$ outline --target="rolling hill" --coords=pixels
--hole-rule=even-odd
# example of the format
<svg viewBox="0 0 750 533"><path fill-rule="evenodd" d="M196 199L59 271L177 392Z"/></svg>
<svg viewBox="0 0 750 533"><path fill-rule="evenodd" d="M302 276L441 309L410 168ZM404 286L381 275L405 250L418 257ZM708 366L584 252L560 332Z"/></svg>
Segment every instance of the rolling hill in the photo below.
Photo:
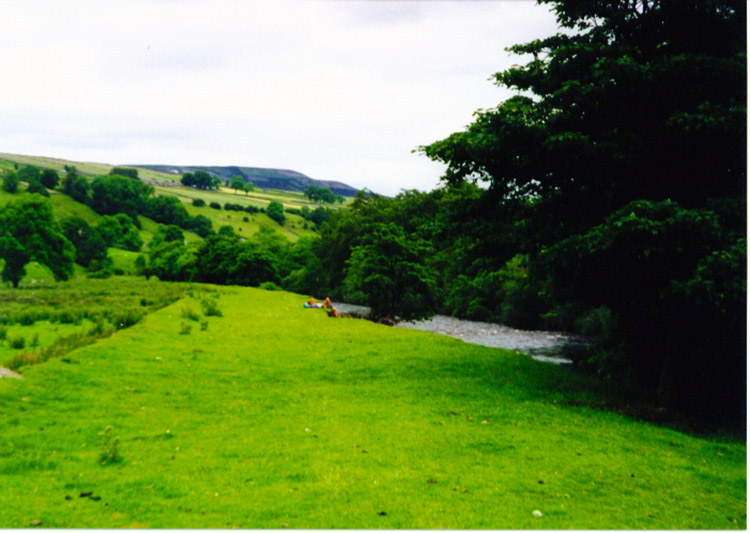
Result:
<svg viewBox="0 0 750 533"><path fill-rule="evenodd" d="M228 180L235 176L239 175L246 181L252 181L258 187L265 189L273 189L299 191L303 191L311 184L326 187L336 194L346 197L354 197L358 190L344 183L335 181L317 180L293 170L251 167L229 166L191 166L169 165L127 165L134 168L153 170L178 176L188 172L194 172L198 170L203 170L224 180Z"/></svg>

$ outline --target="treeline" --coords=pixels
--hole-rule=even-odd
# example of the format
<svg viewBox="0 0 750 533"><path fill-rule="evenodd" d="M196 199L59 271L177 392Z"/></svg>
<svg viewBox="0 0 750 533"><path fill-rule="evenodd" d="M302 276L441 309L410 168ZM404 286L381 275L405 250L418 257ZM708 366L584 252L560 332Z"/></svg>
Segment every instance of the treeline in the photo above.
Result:
<svg viewBox="0 0 750 533"><path fill-rule="evenodd" d="M746 228L747 132L746 3L736 0L709 2L666 0L625 2L542 0L552 6L561 26L575 31L511 47L511 51L534 59L494 75L496 84L518 92L495 108L478 111L468 128L419 149L422 154L446 165L445 182L457 188L467 181L483 182L488 188L473 201L457 205L453 213L468 233L454 233L470 254L434 242L438 272L452 272L441 296L449 310L461 304L468 314L488 314L524 326L542 325L578 330L595 335L595 345L577 358L578 365L653 401L668 411L679 410L744 426L746 407Z"/></svg>

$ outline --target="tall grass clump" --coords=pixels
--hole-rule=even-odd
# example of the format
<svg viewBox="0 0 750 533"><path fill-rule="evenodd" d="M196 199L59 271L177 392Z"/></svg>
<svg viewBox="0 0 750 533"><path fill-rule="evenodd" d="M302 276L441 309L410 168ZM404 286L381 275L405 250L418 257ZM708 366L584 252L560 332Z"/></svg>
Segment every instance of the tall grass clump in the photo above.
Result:
<svg viewBox="0 0 750 533"><path fill-rule="evenodd" d="M10 348L15 349L24 349L26 342L25 338L21 335L13 335L15 336L8 337L8 341Z"/></svg>
<svg viewBox="0 0 750 533"><path fill-rule="evenodd" d="M112 426L108 426L100 435L102 438L101 451L99 455L99 464L104 466L117 463L123 460L118 448L120 441L119 437L114 436L114 430Z"/></svg>
<svg viewBox="0 0 750 533"><path fill-rule="evenodd" d="M204 316L208 317L211 316L218 317L222 317L223 315L222 311L218 308L218 303L215 299L211 298L205 298L201 300L201 305Z"/></svg>
<svg viewBox="0 0 750 533"><path fill-rule="evenodd" d="M181 317L190 320L195 321L199 321L200 317L197 311L191 307L183 307L181 311Z"/></svg>

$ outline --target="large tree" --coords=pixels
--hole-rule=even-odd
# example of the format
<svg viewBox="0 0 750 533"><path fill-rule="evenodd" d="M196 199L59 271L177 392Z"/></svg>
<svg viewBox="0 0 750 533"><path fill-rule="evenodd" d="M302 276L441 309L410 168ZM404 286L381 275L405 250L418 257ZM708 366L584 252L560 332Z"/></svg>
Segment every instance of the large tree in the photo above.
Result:
<svg viewBox="0 0 750 533"><path fill-rule="evenodd" d="M139 180L119 175L106 175L95 178L91 185L92 196L91 207L100 214L111 215L119 213L124 213L134 218L137 214L145 212L147 201L153 193L153 187L144 183Z"/></svg>
<svg viewBox="0 0 750 533"><path fill-rule="evenodd" d="M16 288L26 273L25 266L33 260L49 267L56 280L65 280L73 273L74 247L62 234L54 218L50 202L36 195L28 195L6 205L0 209L0 256L5 263L2 273L2 280L11 282Z"/></svg>
<svg viewBox="0 0 750 533"><path fill-rule="evenodd" d="M498 197L534 193L545 199L540 211L561 223L550 229L551 238L583 229L634 199L662 200L670 198L688 207L702 206L707 198L731 195L744 197L746 174L746 105L745 2L738 0L542 0L552 5L566 33L509 48L513 52L532 56L531 62L494 75L497 84L520 92L494 109L479 111L469 128L420 149L429 157L447 164L446 180L453 182L467 178L487 181Z"/></svg>
<svg viewBox="0 0 750 533"><path fill-rule="evenodd" d="M467 128L419 150L432 159L446 163L446 182L485 181L489 186L485 199L498 205L495 234L516 234L522 252L528 254L532 288L549 308L548 317L561 316L564 310L578 309L576 319L602 322L600 342L587 357L603 373L641 388L665 407L704 409L745 423L739 405L744 405L744 322L731 318L745 307L746 95L746 2L739 0L539 0L552 6L565 33L509 48L531 60L493 76L498 85L517 90L517 94L492 109L480 110ZM492 271L483 269L467 279L492 278ZM479 219L487 220L494 211L486 208Z"/></svg>
<svg viewBox="0 0 750 533"><path fill-rule="evenodd" d="M426 261L431 254L429 243L413 236L409 237L401 227L393 223L386 224L378 223L372 226L371 231L360 240L359 244L352 249L347 265L344 286L345 294L351 299L365 303L371 307L371 316L375 319L385 318L410 320L428 317L434 314L435 302L435 273L427 266Z"/></svg>

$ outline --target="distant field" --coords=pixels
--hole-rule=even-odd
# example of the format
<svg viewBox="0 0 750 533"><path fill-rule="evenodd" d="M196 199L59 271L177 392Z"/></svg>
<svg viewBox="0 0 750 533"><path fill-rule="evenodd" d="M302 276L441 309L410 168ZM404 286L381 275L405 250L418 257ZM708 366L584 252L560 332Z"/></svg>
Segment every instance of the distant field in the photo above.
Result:
<svg viewBox="0 0 750 533"><path fill-rule="evenodd" d="M59 171L64 169L65 165L70 165L75 166L79 174L89 176L98 176L108 174L116 166L124 166L90 162L82 162L39 156L34 156L0 153L0 159L9 161L24 165L35 165L44 168L51 168ZM161 182L179 182L180 177L164 173L143 169L139 169L139 176L145 179Z"/></svg>
<svg viewBox="0 0 750 533"><path fill-rule="evenodd" d="M378 325L360 319L329 319L323 311L302 308L306 296L248 288L166 283L129 277L56 283L42 277L28 277L17 290L0 287L0 298L22 314L41 304L28 297L50 295L49 303L78 309L147 308L156 295L180 299L145 316L142 322L43 363L19 367L24 379L0 379L0 528L79 528L436 529L746 529L746 444L741 440L695 436L593 407L607 398L593 382L562 367L537 362L520 353L477 346L433 334ZM80 326L40 321L31 325L11 325L6 334L46 344ZM206 316L204 301L211 301L222 316ZM2 356L13 353L3 341Z"/></svg>
<svg viewBox="0 0 750 533"><path fill-rule="evenodd" d="M314 225L297 215L286 213L286 223L282 227L264 214L252 214L223 210L225 203L249 205L265 209L271 201L280 201L286 209L298 209L305 206L313 210L321 205L309 201L302 193L291 191L267 190L258 190L248 194L223 187L217 190L206 191L183 186L179 184L179 176L139 168L139 176L147 180L162 183L172 183L172 186L153 185L157 194L175 196L183 202L191 216L201 214L211 219L215 230L224 225L230 225L238 235L247 238L256 234L263 228L279 233L292 242L296 242L300 237L316 235ZM0 170L13 168L14 163L21 165L33 164L41 167L62 170L65 165L74 165L80 173L91 177L108 174L114 166L100 163L85 163L45 157L16 155L0 153ZM86 206L58 193L52 192L51 198L57 219L78 215L90 224L96 224L101 217ZM147 244L158 226L145 217L139 216L143 227L140 233L143 241ZM202 198L208 204L202 208L196 208L191 204L195 198ZM201 240L198 236L185 231L188 242L197 242ZM216 210L207 206L212 202L217 202L222 206L222 210ZM341 209L342 204L325 204L330 209ZM7 200L7 195L0 191L0 202ZM346 199L343 206L350 204L352 200Z"/></svg>

